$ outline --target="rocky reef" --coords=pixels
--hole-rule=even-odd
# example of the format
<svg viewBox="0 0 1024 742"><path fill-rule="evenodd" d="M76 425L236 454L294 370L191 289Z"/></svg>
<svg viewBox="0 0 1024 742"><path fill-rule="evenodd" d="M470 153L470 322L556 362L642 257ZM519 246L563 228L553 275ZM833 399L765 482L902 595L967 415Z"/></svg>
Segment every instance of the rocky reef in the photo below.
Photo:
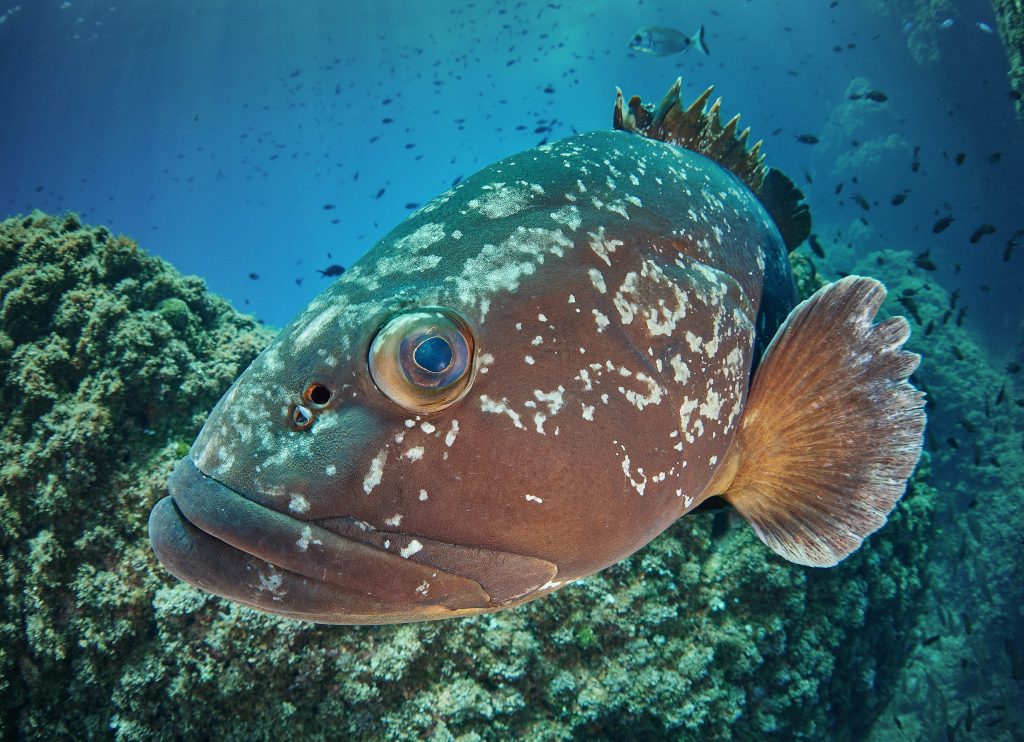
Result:
<svg viewBox="0 0 1024 742"><path fill-rule="evenodd" d="M65 218L36 213L0 223L0 406L0 543L4 589L0 631L0 720L5 738L238 739L494 739L520 736L539 739L690 738L862 738L878 721L919 639L936 507L950 496L929 486L930 458L927 454L888 525L837 568L817 571L786 563L771 553L729 508L707 508L687 516L630 559L549 597L509 612L447 622L381 627L318 626L272 617L202 593L164 573L151 553L145 527L150 506L164 493L164 482L220 394L270 337L267 331L127 239ZM804 291L818 283L816 266L804 255L796 263ZM957 347L974 369L987 363L966 337ZM888 263L905 268L908 258L885 256ZM932 388L952 382L937 375Z"/></svg>
<svg viewBox="0 0 1024 742"><path fill-rule="evenodd" d="M943 19L959 17L958 12L953 0L866 0L865 6L872 11L897 19L903 27L908 51L917 65L924 66L937 63L941 57L940 44L941 23Z"/></svg>
<svg viewBox="0 0 1024 742"><path fill-rule="evenodd" d="M926 447L930 457L931 483L941 495L935 501L934 525L917 626L913 630L918 643L897 677L888 709L876 719L868 739L1019 739L1024 720L1024 651L1018 647L1024 624L1024 547L1019 527L1024 488L1024 398L1020 384L1024 326L1018 344L993 352L979 345L958 292L950 292L930 277L934 264L908 251L881 248L865 255L864 246L883 243L884 239L857 219L849 224L819 224L822 233L838 235L835 240L821 239L825 257L812 264L802 250L795 257L798 277L810 275L809 265L833 277L840 268L885 281L890 297L880 315L900 313L910 320L913 335L908 345L923 356L913 381L928 393Z"/></svg>
<svg viewBox="0 0 1024 742"><path fill-rule="evenodd" d="M991 0L997 21L997 27L1010 63L1008 74L1010 85L1016 96L1014 103L1018 118L1024 121L1024 6L1014 0Z"/></svg>

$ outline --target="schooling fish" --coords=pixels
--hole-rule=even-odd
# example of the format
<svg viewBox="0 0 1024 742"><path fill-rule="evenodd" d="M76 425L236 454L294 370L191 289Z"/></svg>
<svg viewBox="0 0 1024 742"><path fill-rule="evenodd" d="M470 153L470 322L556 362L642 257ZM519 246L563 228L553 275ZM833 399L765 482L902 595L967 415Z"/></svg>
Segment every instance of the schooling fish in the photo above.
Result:
<svg viewBox="0 0 1024 742"><path fill-rule="evenodd" d="M702 25L691 37L673 28L661 26L650 26L639 29L632 37L628 45L632 50L656 56L666 56L688 51L693 47L705 55L710 55L705 39L705 27Z"/></svg>
<svg viewBox="0 0 1024 742"><path fill-rule="evenodd" d="M797 307L787 253L810 234L810 216L800 191L736 133L738 116L722 126L718 101L705 111L711 88L684 110L677 81L657 108L616 99L613 130L578 135L498 161L431 201L393 230L290 323L227 391L169 480L169 494L151 512L149 528L154 551L167 570L198 587L271 613L325 623L371 624L426 620L496 611L533 600L625 558L708 498L720 494L740 512L773 551L801 565L834 566L887 520L921 454L924 396L906 381L920 359L901 350L910 328L901 316L873 324L886 290L873 279L851 276L823 288Z"/></svg>

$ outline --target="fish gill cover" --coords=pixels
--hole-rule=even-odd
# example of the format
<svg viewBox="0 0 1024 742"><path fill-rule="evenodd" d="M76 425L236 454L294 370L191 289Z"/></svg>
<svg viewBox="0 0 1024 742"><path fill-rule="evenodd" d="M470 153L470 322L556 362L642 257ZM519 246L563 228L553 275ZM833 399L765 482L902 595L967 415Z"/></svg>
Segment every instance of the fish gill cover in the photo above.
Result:
<svg viewBox="0 0 1024 742"><path fill-rule="evenodd" d="M770 556L736 514L724 508L684 518L641 552L553 598L515 611L446 623L336 629L273 617L210 596L172 578L157 566L145 534L147 509L164 493L165 479L220 391L270 338L258 325L125 238L82 225L75 216L53 217L38 212L0 224L0 373L4 374L0 480L5 604L0 631L0 696L5 737L108 736L125 739L232 737L250 739L361 737L399 739L423 736L496 738L512 734L545 737L699 734L708 739L744 735L822 735L838 729L865 730L889 699L887 693L915 642L936 496L923 465L889 524L838 569L814 574ZM816 287L806 257L796 260L805 292Z"/></svg>

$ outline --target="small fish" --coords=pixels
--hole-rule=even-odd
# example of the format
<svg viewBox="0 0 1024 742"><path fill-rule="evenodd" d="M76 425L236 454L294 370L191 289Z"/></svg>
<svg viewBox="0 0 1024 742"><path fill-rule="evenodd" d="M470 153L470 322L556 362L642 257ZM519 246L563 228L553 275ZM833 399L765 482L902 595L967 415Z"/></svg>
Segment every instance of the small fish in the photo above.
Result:
<svg viewBox="0 0 1024 742"><path fill-rule="evenodd" d="M1016 374L1020 372L1022 368L1021 364L1017 362L1010 362L1006 367L1007 373L1012 374Z"/></svg>
<svg viewBox="0 0 1024 742"><path fill-rule="evenodd" d="M928 271L935 271L937 268L936 264L930 259L930 250L927 250L914 257L914 264L918 267Z"/></svg>
<svg viewBox="0 0 1024 742"><path fill-rule="evenodd" d="M931 645L937 642L941 639L941 634L936 634L938 635L933 635L922 640L921 644L926 647Z"/></svg>
<svg viewBox="0 0 1024 742"><path fill-rule="evenodd" d="M852 94L848 97L852 100L859 100L864 99L879 103L887 101L888 97L884 92L876 90L872 90L865 93L859 94Z"/></svg>
<svg viewBox="0 0 1024 742"><path fill-rule="evenodd" d="M1005 399L1006 393L1006 386L1005 381L999 391L995 399L995 405L1000 406Z"/></svg>
<svg viewBox="0 0 1024 742"><path fill-rule="evenodd" d="M975 24L978 29L985 33L990 34L994 34L994 29L986 23L978 20Z"/></svg>
<svg viewBox="0 0 1024 742"><path fill-rule="evenodd" d="M822 259L825 258L825 252L818 239L816 234L809 234L808 241L809 245L812 251L817 257Z"/></svg>
<svg viewBox="0 0 1024 742"><path fill-rule="evenodd" d="M910 296L899 296L898 301L914 319L918 325L922 325L923 321L916 304Z"/></svg>
<svg viewBox="0 0 1024 742"><path fill-rule="evenodd" d="M963 164L966 158L966 153L962 152L959 152L955 155L954 160L956 165L959 166Z"/></svg>
<svg viewBox="0 0 1024 742"><path fill-rule="evenodd" d="M987 235L993 234L996 230L996 227L990 224L984 224L975 229L969 238L970 244L976 244Z"/></svg>
<svg viewBox="0 0 1024 742"><path fill-rule="evenodd" d="M948 18L939 23L939 28L943 30L947 30L953 26L955 22L952 18Z"/></svg>
<svg viewBox="0 0 1024 742"><path fill-rule="evenodd" d="M954 344L951 348L952 353L956 359L956 360L961 361L965 360L965 356L959 346Z"/></svg>
<svg viewBox="0 0 1024 742"><path fill-rule="evenodd" d="M936 234L943 232L953 223L954 219L952 216L947 216L939 219L932 225L932 232Z"/></svg>
<svg viewBox="0 0 1024 742"><path fill-rule="evenodd" d="M545 596L632 554L710 497L722 497L779 556L805 566L835 566L886 522L921 454L925 419L924 396L909 382L920 358L902 349L911 329L904 316L873 322L887 294L880 282L847 275L798 304L787 254L811 234L811 216L795 183L777 170L764 167L735 134L697 141L719 109L685 115L678 80L656 108L616 97L612 129L580 134L497 161L407 217L290 322L222 397L149 516L150 539L160 564L184 581L264 611L319 623L372 624L433 620L499 611ZM826 408L830 425L803 413L813 404ZM563 165L583 152L586 172ZM811 365L806 384L789 383ZM575 347L602 363L585 365ZM643 177L627 180L646 161Z"/></svg>
<svg viewBox="0 0 1024 742"><path fill-rule="evenodd" d="M921 164L920 157L920 146L915 145L913 150L913 154L911 166L911 171L917 173L920 169Z"/></svg>
<svg viewBox="0 0 1024 742"><path fill-rule="evenodd" d="M322 207L323 210L326 211L334 210L336 207L336 205L332 203L325 203Z"/></svg>
<svg viewBox="0 0 1024 742"><path fill-rule="evenodd" d="M891 205L898 206L904 203L909 195L907 191L895 194L891 199Z"/></svg>
<svg viewBox="0 0 1024 742"><path fill-rule="evenodd" d="M1003 257L1003 262L1007 262L1011 259L1013 250L1016 246L1017 242L1024 234L1024 229L1018 229L1013 233L1004 246Z"/></svg>
<svg viewBox="0 0 1024 742"><path fill-rule="evenodd" d="M705 28L702 24L697 32L690 36L670 27L658 26L650 26L639 29L631 38L628 46L635 51L655 56L666 56L685 52L695 48L704 55L710 55L705 38Z"/></svg>
<svg viewBox="0 0 1024 742"><path fill-rule="evenodd" d="M331 264L323 270L318 270L322 277L331 277L340 276L345 273L345 268L339 264Z"/></svg>
<svg viewBox="0 0 1024 742"><path fill-rule="evenodd" d="M248 277L252 280L259 280L260 276L256 273L252 272L248 274Z"/></svg>
<svg viewBox="0 0 1024 742"><path fill-rule="evenodd" d="M989 154L987 158L988 162L992 164L998 163L1002 157L1002 153L1000 151L996 151Z"/></svg>
<svg viewBox="0 0 1024 742"><path fill-rule="evenodd" d="M821 141L819 139L817 136L810 134L800 134L795 137L796 141L800 143L812 145L817 144Z"/></svg>
<svg viewBox="0 0 1024 742"><path fill-rule="evenodd" d="M870 210L870 204L864 196L860 194L854 194L852 198L862 209L866 211Z"/></svg>
<svg viewBox="0 0 1024 742"><path fill-rule="evenodd" d="M924 334L926 337L931 335L934 331L935 327L935 321L930 319L924 331Z"/></svg>
<svg viewBox="0 0 1024 742"><path fill-rule="evenodd" d="M842 181L835 186L834 192L837 196L838 195L842 192L844 185Z"/></svg>

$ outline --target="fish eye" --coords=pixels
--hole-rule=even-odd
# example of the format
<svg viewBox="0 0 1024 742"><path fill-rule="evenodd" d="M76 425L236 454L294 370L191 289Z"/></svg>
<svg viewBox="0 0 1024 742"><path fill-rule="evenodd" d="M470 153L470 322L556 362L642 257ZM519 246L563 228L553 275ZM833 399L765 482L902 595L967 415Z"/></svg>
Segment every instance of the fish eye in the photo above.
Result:
<svg viewBox="0 0 1024 742"><path fill-rule="evenodd" d="M413 412L428 413L445 409L464 397L473 381L474 335L465 320L455 312L444 308L428 307L402 313L390 319L378 332L371 343L368 359L370 374L377 387L391 400Z"/></svg>

